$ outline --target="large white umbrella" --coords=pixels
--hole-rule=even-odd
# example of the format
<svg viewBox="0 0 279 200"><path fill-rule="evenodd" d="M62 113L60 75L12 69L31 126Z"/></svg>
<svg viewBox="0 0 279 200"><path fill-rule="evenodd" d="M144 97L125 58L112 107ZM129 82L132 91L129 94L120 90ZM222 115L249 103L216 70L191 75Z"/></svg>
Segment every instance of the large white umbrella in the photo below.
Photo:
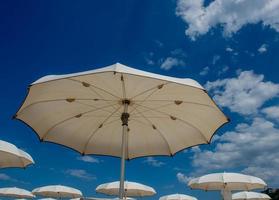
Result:
<svg viewBox="0 0 279 200"><path fill-rule="evenodd" d="M34 162L31 156L27 153L21 150L14 145L8 142L1 140L0 141L0 168L15 167L25 168L26 167L31 164L34 164Z"/></svg>
<svg viewBox="0 0 279 200"><path fill-rule="evenodd" d="M125 193L124 196L127 197L136 197L151 196L155 194L156 194L156 192L153 188L139 183L126 181L124 183L124 189ZM105 194L110 195L118 195L119 193L119 181L114 181L116 182L105 183L100 185L96 188L96 192Z"/></svg>
<svg viewBox="0 0 279 200"><path fill-rule="evenodd" d="M171 195L166 195L159 198L159 200L199 200L195 197L183 194L169 194Z"/></svg>
<svg viewBox="0 0 279 200"><path fill-rule="evenodd" d="M15 198L25 198L27 199L36 197L32 194L32 193L24 189L19 188L15 187L7 187L5 188L0 188L0 196L4 197Z"/></svg>
<svg viewBox="0 0 279 200"><path fill-rule="evenodd" d="M79 190L71 187L60 185L48 185L50 186L45 186L37 188L32 191L33 194L40 196L55 198L78 198L82 197L82 192Z"/></svg>
<svg viewBox="0 0 279 200"><path fill-rule="evenodd" d="M131 68L118 63L104 68L78 73L63 75L50 75L41 78L30 85L27 97L15 116L18 119L29 125L37 134L41 141L48 141L60 144L74 149L83 154L107 155L121 157L120 198L123 198L124 188L125 160L143 156L162 155L172 156L177 152L189 147L200 144L209 143L213 135L219 127L228 122L228 118L220 110L201 85L192 79L168 77Z"/></svg>
<svg viewBox="0 0 279 200"><path fill-rule="evenodd" d="M193 189L200 189L208 191L209 190L220 190L224 199L230 199L232 198L231 191L238 190L246 190L261 189L266 187L267 186L265 182L261 179L257 177L242 174L236 173L229 173L223 172L225 173L215 173L206 175L193 179L189 181L188 186Z"/></svg>
<svg viewBox="0 0 279 200"><path fill-rule="evenodd" d="M240 192L232 194L232 199L235 200L268 200L272 198L268 195L263 193L254 192L242 191L244 192Z"/></svg>

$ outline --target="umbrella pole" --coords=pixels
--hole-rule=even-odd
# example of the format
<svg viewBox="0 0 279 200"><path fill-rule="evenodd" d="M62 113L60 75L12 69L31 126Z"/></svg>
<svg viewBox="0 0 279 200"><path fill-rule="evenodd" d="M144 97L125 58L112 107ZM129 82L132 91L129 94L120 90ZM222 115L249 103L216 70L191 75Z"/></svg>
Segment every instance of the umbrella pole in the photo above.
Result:
<svg viewBox="0 0 279 200"><path fill-rule="evenodd" d="M222 197L223 200L232 200L232 194L230 190L226 189L225 189L221 191Z"/></svg>
<svg viewBox="0 0 279 200"><path fill-rule="evenodd" d="M124 108L124 110L121 117L123 130L122 135L122 145L121 152L122 150L121 159L121 170L119 193L119 199L123 199L124 197L124 189L125 171L125 167L126 149L127 141L128 123L129 113L127 113L128 109L128 106L130 102L129 100L123 100Z"/></svg>

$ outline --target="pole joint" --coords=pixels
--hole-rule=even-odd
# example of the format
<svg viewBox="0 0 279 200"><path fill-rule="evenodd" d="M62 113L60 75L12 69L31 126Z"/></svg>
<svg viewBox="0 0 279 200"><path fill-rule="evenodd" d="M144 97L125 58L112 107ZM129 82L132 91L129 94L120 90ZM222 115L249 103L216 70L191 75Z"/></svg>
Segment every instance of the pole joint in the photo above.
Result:
<svg viewBox="0 0 279 200"><path fill-rule="evenodd" d="M123 112L121 116L122 126L128 126L128 120L130 115L128 114L130 113Z"/></svg>

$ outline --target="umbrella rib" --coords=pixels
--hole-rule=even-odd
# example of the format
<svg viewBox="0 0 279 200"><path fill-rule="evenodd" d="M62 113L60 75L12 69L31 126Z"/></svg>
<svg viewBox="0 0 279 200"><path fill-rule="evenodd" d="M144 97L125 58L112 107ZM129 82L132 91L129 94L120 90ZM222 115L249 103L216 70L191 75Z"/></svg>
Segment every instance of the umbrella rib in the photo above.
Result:
<svg viewBox="0 0 279 200"><path fill-rule="evenodd" d="M76 103L87 106L94 108L99 108L93 105L88 104L80 102L76 102ZM110 113L110 111L103 109L102 110L107 112ZM114 107L113 105L112 107ZM116 105L116 104L115 103L115 105Z"/></svg>
<svg viewBox="0 0 279 200"><path fill-rule="evenodd" d="M121 76L121 83L122 87L123 99L126 99L126 91L125 86L124 77L122 73Z"/></svg>
<svg viewBox="0 0 279 200"><path fill-rule="evenodd" d="M112 113L105 118L100 125L100 126L93 130L93 131L88 138L86 143L84 147L82 152L84 153L85 152L87 148L89 143L97 131L102 127L103 127L105 122L114 114L122 107L120 105L119 107L115 109Z"/></svg>
<svg viewBox="0 0 279 200"><path fill-rule="evenodd" d="M201 103L199 103L188 101L182 101L182 103L191 104L203 106L208 107L214 109L216 108L213 106ZM146 101L151 102L175 102L172 100L146 100L145 103ZM137 102L141 102L144 100L138 100L140 101L135 101Z"/></svg>
<svg viewBox="0 0 279 200"><path fill-rule="evenodd" d="M43 139L48 135L51 130L59 125L61 125L61 124L66 122L67 121L72 119L76 117L76 115L69 117L55 124L47 130L45 134L40 138ZM117 104L113 104L111 105L106 105L106 106L94 109L81 113L79 114L83 114L81 115L86 114L92 112L99 111L97 110L102 110L104 108L111 107Z"/></svg>
<svg viewBox="0 0 279 200"><path fill-rule="evenodd" d="M206 138L202 133L199 128L198 128L194 125L186 121L179 118L177 118L177 119L193 128L197 130L198 132L206 142L206 143L210 143L209 142ZM170 114L160 111L156 109L155 109L145 106L138 104L136 104L142 106L140 107L145 107L147 109L160 113L166 115L171 116Z"/></svg>
<svg viewBox="0 0 279 200"><path fill-rule="evenodd" d="M172 155L172 151L170 146L165 136L158 128L157 126L155 130L161 135L161 136L167 145L170 153L170 155ZM152 127L154 125L151 120L149 120L146 116L141 113L139 113L141 116L142 114L142 116L151 126ZM135 109L138 111L136 108Z"/></svg>
<svg viewBox="0 0 279 200"><path fill-rule="evenodd" d="M158 85L157 85L153 87L139 93L132 97L131 96L131 100L145 93L157 88L158 90ZM159 86L163 86L168 84L171 82L166 82L162 84Z"/></svg>
<svg viewBox="0 0 279 200"><path fill-rule="evenodd" d="M147 102L147 99L151 97L153 94L159 90L158 86L157 89L157 90L152 91L148 96L144 98L145 99L141 101L141 104L138 104L138 106L134 106L132 110L131 109L130 114L134 111L135 111L136 108L140 105L144 103L146 100Z"/></svg>
<svg viewBox="0 0 279 200"><path fill-rule="evenodd" d="M102 91L118 99L120 99L120 97L116 96L117 95L110 93L112 92L108 92L108 91L104 89L91 84L90 83L89 87L93 87L94 88ZM81 83L81 84L84 82L81 81L69 78L66 80L72 80L70 81Z"/></svg>
<svg viewBox="0 0 279 200"><path fill-rule="evenodd" d="M96 94L102 98L104 98L102 95L97 92L94 88L98 89L105 92L118 99L120 98L115 95L107 91L102 88L100 88L94 85L89 84L87 87L91 90L90 91L94 92ZM84 82L70 78L67 80L75 81L73 82L78 82L82 84L84 84Z"/></svg>
<svg viewBox="0 0 279 200"><path fill-rule="evenodd" d="M53 102L61 101L65 101L68 99L66 98L61 98L63 99L58 99L44 100L35 102L28 105L18 112L17 115L19 114L26 109L34 105L42 103ZM89 100L96 101L96 99L86 98L77 98L74 100L84 101ZM97 100L108 101L116 101L114 100L99 99ZM86 105L85 103L84 105Z"/></svg>

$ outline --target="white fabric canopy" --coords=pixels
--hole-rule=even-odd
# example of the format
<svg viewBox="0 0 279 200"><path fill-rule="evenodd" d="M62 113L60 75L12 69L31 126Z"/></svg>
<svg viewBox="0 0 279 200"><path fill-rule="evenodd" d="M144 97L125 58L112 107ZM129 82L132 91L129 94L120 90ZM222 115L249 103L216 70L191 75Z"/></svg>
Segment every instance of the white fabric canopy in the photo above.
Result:
<svg viewBox="0 0 279 200"><path fill-rule="evenodd" d="M125 196L128 197L135 197L152 196L152 195L156 194L156 192L153 188L139 183L126 181L124 183ZM114 181L116 182L105 183L100 185L96 188L96 192L105 194L110 195L118 195L119 193L119 181Z"/></svg>
<svg viewBox="0 0 279 200"><path fill-rule="evenodd" d="M121 118L125 100L129 101L128 109L129 117L128 133L125 158L130 159L143 156L160 155L172 155L181 150L198 144L209 143L214 132L221 126L228 121L227 117L222 113L200 84L191 79L168 77L138 70L119 64L115 64L108 67L81 73L44 77L33 83L29 89L29 93L23 104L15 116L26 123L34 129L42 141L49 141L64 145L84 154L108 155L121 157L122 135L122 125Z"/></svg>
<svg viewBox="0 0 279 200"><path fill-rule="evenodd" d="M120 197L122 199L125 167L125 159L132 159L138 157L157 155L166 155L171 156L187 147L209 143L213 135L219 127L228 122L227 118L208 95L203 87L193 79L168 77L138 70L117 63L104 68L84 72L64 75L52 75L43 77L31 84L25 100L15 117L27 124L36 132L41 141L49 141L69 147L83 154L107 155L121 157L121 176Z"/></svg>
<svg viewBox="0 0 279 200"><path fill-rule="evenodd" d="M15 198L19 198L23 199L25 198L27 199L36 197L33 194L27 190L15 187L8 187L4 188L0 188L0 196L4 197Z"/></svg>
<svg viewBox="0 0 279 200"><path fill-rule="evenodd" d="M256 192L252 192L245 191L241 192L235 193L232 195L232 199L235 200L268 200L272 198L269 195L261 193Z"/></svg>
<svg viewBox="0 0 279 200"><path fill-rule="evenodd" d="M163 196L158 199L160 200L199 200L195 197L183 194L171 194L169 195Z"/></svg>
<svg viewBox="0 0 279 200"><path fill-rule="evenodd" d="M40 196L56 198L77 198L82 197L82 192L79 190L71 187L60 185L48 185L50 186L45 186L37 188L32 191L33 194Z"/></svg>
<svg viewBox="0 0 279 200"><path fill-rule="evenodd" d="M0 168L15 167L25 168L26 167L31 164L34 164L34 162L31 156L27 153L19 149L14 145L5 141L1 140L0 141Z"/></svg>
<svg viewBox="0 0 279 200"><path fill-rule="evenodd" d="M229 191L238 190L246 190L261 189L266 187L266 183L261 179L257 177L242 174L236 173L228 173L224 172L226 173L215 173L206 175L190 180L188 184L192 189L213 190L231 190Z"/></svg>

